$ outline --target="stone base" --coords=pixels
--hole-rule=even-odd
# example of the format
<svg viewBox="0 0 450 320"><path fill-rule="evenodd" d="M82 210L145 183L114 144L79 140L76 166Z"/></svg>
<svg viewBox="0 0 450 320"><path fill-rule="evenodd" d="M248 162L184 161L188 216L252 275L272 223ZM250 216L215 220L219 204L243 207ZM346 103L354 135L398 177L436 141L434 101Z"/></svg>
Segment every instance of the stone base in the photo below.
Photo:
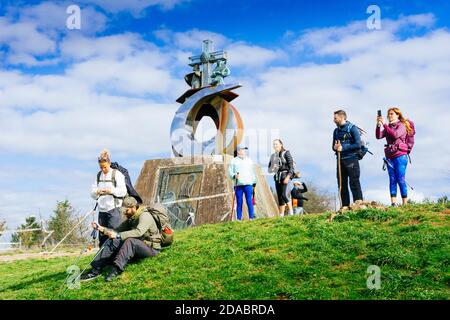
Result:
<svg viewBox="0 0 450 320"><path fill-rule="evenodd" d="M234 194L232 181L228 176L228 164L233 157L217 155L218 156L201 156L151 160L145 162L137 181L135 187L146 205L152 202L161 202L169 209L173 227L177 229L183 228L193 225L199 225L207 223L216 223L235 219L236 212L232 208ZM277 206L268 184L260 167L256 165L257 184L255 198L255 217L270 217L278 214ZM248 219L246 206L244 203L244 219Z"/></svg>

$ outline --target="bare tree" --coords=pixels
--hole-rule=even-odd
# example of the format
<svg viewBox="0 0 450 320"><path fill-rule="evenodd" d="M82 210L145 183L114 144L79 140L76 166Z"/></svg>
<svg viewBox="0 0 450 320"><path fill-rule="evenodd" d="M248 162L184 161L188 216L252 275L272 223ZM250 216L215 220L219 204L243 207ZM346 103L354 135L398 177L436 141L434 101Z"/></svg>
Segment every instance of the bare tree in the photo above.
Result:
<svg viewBox="0 0 450 320"><path fill-rule="evenodd" d="M3 232L6 228L6 221L0 221L0 236L1 236Z"/></svg>

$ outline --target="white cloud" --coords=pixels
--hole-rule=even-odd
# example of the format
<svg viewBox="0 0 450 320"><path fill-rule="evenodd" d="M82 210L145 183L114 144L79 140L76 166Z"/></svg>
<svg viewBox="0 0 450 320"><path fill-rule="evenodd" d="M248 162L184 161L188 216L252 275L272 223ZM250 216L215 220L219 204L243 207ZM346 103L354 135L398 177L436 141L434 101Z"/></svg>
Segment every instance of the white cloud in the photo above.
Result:
<svg viewBox="0 0 450 320"><path fill-rule="evenodd" d="M271 62L275 61L286 60L287 56L283 51L279 49L275 50L261 47L256 45L249 44L242 41L234 41L221 34L204 30L194 29L184 32L174 32L168 29L161 29L154 32L154 36L166 43L169 48L174 46L179 50L177 53L178 61L185 65L189 56L201 54L202 48L202 44L204 40L209 40L213 41L213 51L222 50L227 51L229 62L231 68L237 67L252 68L265 66Z"/></svg>
<svg viewBox="0 0 450 320"><path fill-rule="evenodd" d="M423 35L398 38L391 33L379 38L376 45L360 45L356 56L353 50L333 50L343 56L342 62L316 65L311 63L293 67L272 68L242 81L244 86L240 91L241 96L235 102L243 116L246 127L279 129L286 146L292 150L300 167L312 167L316 171L306 173L321 185L332 191L336 186L334 157L331 151L332 117L333 111L342 107L347 110L351 121L365 128L368 132L371 149L375 152L375 156L368 155L361 163L363 189L368 190L367 197L373 197L374 184L385 186L384 192L388 195L387 173L381 171L384 142L375 140L374 131L376 110L380 108L384 110L393 105L400 107L406 115L415 121L417 128L416 147L412 154L413 164L408 167L407 178L418 194L410 193L419 199L424 196L436 195L448 193L448 174L450 147L446 142L450 117L447 111L450 94L450 33L445 30L430 30ZM320 55L324 48L331 48L344 39L348 43L365 43L361 32L356 31L358 23L340 29L356 29L350 35L339 37L339 41L329 38L314 42ZM408 28L404 21L412 21L413 26L417 24L417 19L401 18L402 28ZM324 30L315 30L315 36ZM370 40L372 34L366 34Z"/></svg>
<svg viewBox="0 0 450 320"><path fill-rule="evenodd" d="M355 54L362 53L372 50L376 51L380 43L384 44L396 41L399 38L398 33L406 30L410 33L416 29L429 29L435 24L435 17L431 14L418 14L420 15L404 16L396 20L386 19L382 20L382 30L368 30L365 21L360 21L354 22L342 27L335 27L307 30L295 41L292 46L294 50L302 52L312 50L314 54L325 55L342 55L347 56Z"/></svg>
<svg viewBox="0 0 450 320"><path fill-rule="evenodd" d="M223 48L229 41L224 35L213 32L203 30L195 29L190 30L185 32L174 32L168 29L155 30L154 34L157 38L173 46L186 50L192 50L201 51L202 47L203 40L212 40L214 43L214 48Z"/></svg>
<svg viewBox="0 0 450 320"><path fill-rule="evenodd" d="M143 11L149 7L157 6L165 10L168 10L173 8L177 5L185 2L189 2L191 0L129 0L125 1L121 0L79 0L79 2L91 5L96 5L109 12L114 13L125 11L131 12L134 16L138 16L142 15Z"/></svg>
<svg viewBox="0 0 450 320"><path fill-rule="evenodd" d="M70 35L62 41L60 45L61 55L65 58L75 59L75 61L95 58L100 57L105 57L117 59L122 59L128 56L134 55L146 50L150 50L155 52L159 50L156 46L151 43L142 40L142 39L138 34L130 33L126 33L122 34L119 34L94 38L77 35ZM163 60L160 66L164 61L162 55L158 55L148 62L153 65L157 65L159 61Z"/></svg>
<svg viewBox="0 0 450 320"><path fill-rule="evenodd" d="M188 72L187 57L200 52L202 40L210 37L217 42L216 48L229 50L230 67L242 71L239 80L244 86L235 92L241 95L233 103L242 114L245 128L259 130L278 129L282 140L295 156L298 167L305 177L330 190L336 190L335 161L331 149L332 113L342 106L349 112L350 120L367 129L374 156L369 155L361 162L366 198L385 201L388 194L387 173L381 171L384 142L375 140L373 136L376 109L397 105L417 123L416 147L412 154L413 164L408 167L407 179L417 190L410 195L416 199L448 192L449 145L446 140L448 134L450 90L450 33L446 30L425 30L424 34L399 37L397 31L412 28L430 28L435 18L422 15L402 18L385 25L381 33L367 33L363 23L305 33L302 38L316 56L340 54L341 62L296 64L289 60L289 67L273 67L273 61L280 65L290 56L281 49L275 50L233 40L219 34L196 29L181 33L161 29L157 35L166 44L162 49L132 33L127 33L95 38L71 34L59 42L60 52L54 57L68 63L60 74L34 75L12 70L0 70L0 151L10 154L66 156L74 162L91 158L106 146L115 154L134 158L133 165L153 155L170 152L169 130L172 118L179 105L173 101L188 88L178 74L182 69ZM18 199L27 199L18 206L11 205L7 211L18 216L27 208L52 204L66 194L58 191L51 197L41 191L15 190L0 186L1 201L11 203ZM80 175L67 191L76 205L87 208L85 176ZM22 60L35 58L35 53L18 48L16 53L24 54ZM65 183L52 177L53 187L64 187ZM54 52L54 44L43 47L42 52ZM266 146L272 142L258 141ZM30 24L30 32L37 29ZM268 159L259 159L263 165ZM34 33L37 39L42 35Z"/></svg>
<svg viewBox="0 0 450 320"><path fill-rule="evenodd" d="M107 17L90 6L82 6L80 14L81 18L81 30L77 31L70 31L66 26L66 21L69 15L66 11L68 7L74 3L70 1L59 1L58 3L47 1L35 5L29 6L13 7L9 9L9 14L19 14L19 22L31 22L36 24L38 30L43 31L53 37L57 37L59 33L68 33L75 32L85 34L95 34L96 32L103 31L106 25Z"/></svg>
<svg viewBox="0 0 450 320"><path fill-rule="evenodd" d="M232 44L226 48L231 66L240 67L242 66L251 68L255 67L264 66L272 62L276 61L285 60L288 56L281 50L272 50L253 45L249 45L245 43L241 42L237 42Z"/></svg>
<svg viewBox="0 0 450 320"><path fill-rule="evenodd" d="M21 65L37 67L58 64L61 60L56 58L58 47L58 42L60 38L67 34L76 34L91 35L103 30L106 24L106 17L102 14L97 12L91 7L83 8L81 16L81 30L68 30L66 27L66 20L68 16L66 9L70 2L59 3L47 2L43 2L38 4L18 7L12 6L6 7L6 16L0 16L0 46L3 45L2 51L5 50L4 54L6 58L4 61L10 65Z"/></svg>
<svg viewBox="0 0 450 320"><path fill-rule="evenodd" d="M27 53L37 55L49 54L54 52L56 48L55 42L51 38L44 34L37 31L36 28L36 24L30 22L12 23L4 17L0 17L0 30L3 30L0 34L0 44L7 46L14 53Z"/></svg>

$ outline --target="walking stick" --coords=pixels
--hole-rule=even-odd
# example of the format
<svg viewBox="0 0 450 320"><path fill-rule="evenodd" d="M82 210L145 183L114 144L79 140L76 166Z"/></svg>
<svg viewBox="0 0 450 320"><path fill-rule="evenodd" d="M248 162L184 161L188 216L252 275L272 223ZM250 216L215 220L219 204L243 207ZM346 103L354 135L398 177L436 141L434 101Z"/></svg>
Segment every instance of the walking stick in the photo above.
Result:
<svg viewBox="0 0 450 320"><path fill-rule="evenodd" d="M233 189L233 193L232 210L232 221L238 220L236 218L235 220L234 213L234 209L236 194L236 188L237 180L235 177L233 180L234 184Z"/></svg>
<svg viewBox="0 0 450 320"><path fill-rule="evenodd" d="M95 255L93 259L90 262L82 271L78 273L77 277L72 281L74 282L79 281L79 280L81 276L87 269L92 261L94 261L100 254L108 243L113 239L107 239L103 244L102 246ZM65 280L63 286L65 285L66 286L64 290L61 295L63 298L66 292L69 288L68 281L68 279L70 275L67 276Z"/></svg>
<svg viewBox="0 0 450 320"><path fill-rule="evenodd" d="M342 202L342 197L341 193L342 189L342 181L341 164L341 152L339 151L337 151L338 161L338 170L339 188L339 193L340 207L341 209L343 205Z"/></svg>

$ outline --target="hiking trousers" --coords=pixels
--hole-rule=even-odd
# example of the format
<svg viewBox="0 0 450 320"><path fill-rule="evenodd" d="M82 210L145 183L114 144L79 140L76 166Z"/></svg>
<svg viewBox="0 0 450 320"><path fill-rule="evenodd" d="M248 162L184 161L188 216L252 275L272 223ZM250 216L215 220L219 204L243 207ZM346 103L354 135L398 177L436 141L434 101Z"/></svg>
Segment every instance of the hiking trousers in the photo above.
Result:
<svg viewBox="0 0 450 320"><path fill-rule="evenodd" d="M275 184L278 200L279 207L280 206L285 205L289 203L290 201L287 190L288 186L288 185L283 183L282 181L280 182L275 180Z"/></svg>
<svg viewBox="0 0 450 320"><path fill-rule="evenodd" d="M118 227L121 223L122 221L121 214L119 208L115 208L111 210L106 212L99 212L98 221L99 225L100 225L109 229L114 229ZM99 241L100 247L102 246L104 242L108 239L108 236L104 235L101 232L99 236Z"/></svg>
<svg viewBox="0 0 450 320"><path fill-rule="evenodd" d="M107 243L102 251L91 264L92 267L96 269L103 269L106 265L114 264L119 270L123 271L125 267L131 260L135 260L150 257L157 255L160 251L150 247L142 240L135 238L127 238L126 240L112 239Z"/></svg>
<svg viewBox="0 0 450 320"><path fill-rule="evenodd" d="M391 159L387 159L388 163L387 167L389 176L390 186L390 193L391 197L397 197L397 184L400 189L401 197L406 199L408 195L407 192L407 187L405 179L407 165L408 163L408 155L402 155Z"/></svg>
<svg viewBox="0 0 450 320"><path fill-rule="evenodd" d="M237 204L237 220L242 220L243 197L245 193L245 195L247 207L248 209L249 219L254 219L254 208L252 200L253 190L253 189L252 185L239 185L235 187L236 200Z"/></svg>
<svg viewBox="0 0 450 320"><path fill-rule="evenodd" d="M341 165L342 187L341 192L342 206L349 206L350 202L349 185L352 193L353 198L353 202L359 200L363 200L363 196L360 181L360 168L358 159L354 158L349 159L341 159ZM337 168L337 173L338 187L339 185L339 172Z"/></svg>

